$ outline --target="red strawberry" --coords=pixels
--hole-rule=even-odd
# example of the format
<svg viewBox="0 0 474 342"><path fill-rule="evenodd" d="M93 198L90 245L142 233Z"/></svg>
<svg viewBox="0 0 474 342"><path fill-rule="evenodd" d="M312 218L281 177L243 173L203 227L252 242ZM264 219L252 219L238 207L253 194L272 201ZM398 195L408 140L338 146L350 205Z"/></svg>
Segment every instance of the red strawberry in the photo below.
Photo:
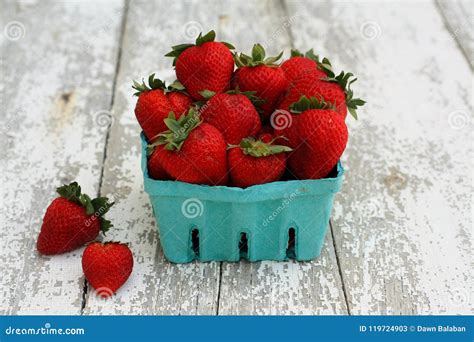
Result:
<svg viewBox="0 0 474 342"><path fill-rule="evenodd" d="M172 114L164 121L170 130L161 133L155 143L150 146L153 150L151 157L152 159L156 157L166 173L176 180L190 183L214 185L223 185L227 183L227 175L226 144L223 136L218 129L211 125L206 123L201 123L198 113L192 108L187 115L176 120Z"/></svg>
<svg viewBox="0 0 474 342"><path fill-rule="evenodd" d="M303 54L297 50L291 50L291 58L282 63L281 68L284 72L287 78L291 82L291 81L302 77L308 73L314 72L318 74L320 78L326 78L327 76L325 71L330 65L324 63L328 60L324 58L322 63L319 60L319 56L314 54L313 49L312 49Z"/></svg>
<svg viewBox="0 0 474 342"><path fill-rule="evenodd" d="M231 145L228 154L228 162L233 185L244 188L253 185L277 181L281 178L285 170L286 164L286 152L292 151L290 147L278 145L273 145L273 139L267 143L250 137L243 139L239 145Z"/></svg>
<svg viewBox="0 0 474 342"><path fill-rule="evenodd" d="M81 193L81 188L75 181L73 183L59 187L56 192L61 196L52 201L46 211L40 233L37 242L37 248L40 253L46 255L51 255L64 253L75 249L95 239L101 231L105 232L113 225L107 220L103 216L113 204L108 202L107 197L101 197L91 200L89 196Z"/></svg>
<svg viewBox="0 0 474 342"><path fill-rule="evenodd" d="M137 92L138 100L135 109L135 115L145 135L149 140L153 139L156 135L167 129L163 121L168 116L170 112L174 112L177 117L179 117L188 110L192 103L192 99L188 95L183 92L184 88L178 81L167 87L163 81L154 78L154 74L149 76L148 87L144 81L140 84L134 81L133 87Z"/></svg>
<svg viewBox="0 0 474 342"><path fill-rule="evenodd" d="M231 91L226 93L217 94L211 97L201 110L201 117L203 121L212 125L222 133L227 143L232 144L238 144L243 138L257 134L260 130L261 126L260 118L258 113L251 101L247 96L253 96L249 93L243 93L236 91Z"/></svg>
<svg viewBox="0 0 474 342"><path fill-rule="evenodd" d="M265 51L260 44L255 44L253 48L251 57L244 54L234 55L235 62L238 68L234 75L232 82L232 86L243 91L256 91L255 95L259 97L265 101L262 107L264 119L267 119L273 111L280 97L288 87L288 83L283 70L275 62L282 57L282 53L275 57L269 57L265 59Z"/></svg>
<svg viewBox="0 0 474 342"><path fill-rule="evenodd" d="M293 152L289 156L288 163L290 171L299 179L318 179L327 176L340 158L346 146L348 135L347 128L343 117L334 111L334 107L332 107L326 103L315 98L302 97L299 102L293 104L290 108L291 113L293 113L293 124L280 133L288 132L289 146L293 148Z"/></svg>
<svg viewBox="0 0 474 342"><path fill-rule="evenodd" d="M85 248L82 258L82 265L83 271L87 280L97 292L100 297L108 297L112 295L124 284L131 274L133 267L133 257L132 253L127 245L117 242L109 242L103 243L97 242L93 242Z"/></svg>
<svg viewBox="0 0 474 342"><path fill-rule="evenodd" d="M171 47L174 49L165 56L174 58L173 64L176 68L177 79L183 84L194 99L199 100L203 100L202 91L207 90L217 93L221 93L229 89L231 79L234 68L234 63L230 49L234 49L233 45L223 42L214 42L215 36L215 32L211 31L205 35L199 34L195 44L183 44Z"/></svg>
<svg viewBox="0 0 474 342"><path fill-rule="evenodd" d="M328 76L325 80L320 78L320 70L314 70L294 79L288 91L277 108L284 110L288 110L291 104L298 101L302 96L319 98L326 102L334 104L337 112L345 118L348 110L353 117L357 119L357 115L356 111L357 107L365 104L365 101L357 98L353 98L353 92L349 86L358 79L351 79L353 73L344 73L343 71L337 76L327 69Z"/></svg>
<svg viewBox="0 0 474 342"><path fill-rule="evenodd" d="M151 155L148 161L147 166L149 177L156 180L166 180L170 178L169 176L161 165L158 159L158 153L157 155L156 153Z"/></svg>

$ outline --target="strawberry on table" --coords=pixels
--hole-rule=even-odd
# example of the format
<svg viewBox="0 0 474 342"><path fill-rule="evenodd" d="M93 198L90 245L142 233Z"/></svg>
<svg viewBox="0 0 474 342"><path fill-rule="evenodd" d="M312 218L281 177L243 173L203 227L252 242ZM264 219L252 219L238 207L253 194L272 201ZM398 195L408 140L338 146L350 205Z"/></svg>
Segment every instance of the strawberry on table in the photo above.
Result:
<svg viewBox="0 0 474 342"><path fill-rule="evenodd" d="M46 211L40 233L37 242L37 250L44 255L50 255L59 254L74 250L95 239L98 235L100 231L105 232L113 225L103 217L113 204L108 202L107 197L99 197L91 200L88 195L81 193L81 188L76 181L73 183L59 187L57 191L60 196L52 201Z"/></svg>
<svg viewBox="0 0 474 342"><path fill-rule="evenodd" d="M194 99L199 100L203 100L202 91L207 90L217 93L223 92L229 89L231 79L234 68L234 63L231 51L234 47L228 43L222 42L215 42L215 31L210 31L204 36L200 33L196 40L195 44L184 44L173 46L172 51L165 55L174 58L173 64L175 67L178 80L183 84Z"/></svg>
<svg viewBox="0 0 474 342"><path fill-rule="evenodd" d="M158 134L167 129L166 126L163 121L167 117L172 110L178 118L187 111L193 102L190 96L184 92L184 87L178 82L174 82L171 86L166 86L165 82L154 78L154 74L149 76L148 85L143 81L141 84L134 81L133 87L136 91L135 95L139 97L135 109L135 115L147 139L152 140Z"/></svg>
<svg viewBox="0 0 474 342"><path fill-rule="evenodd" d="M294 48L291 52L291 57L280 65L290 83L295 79L299 78L309 73L313 72L321 78L326 78L328 69L331 70L331 65L327 59L323 58L322 63L320 60L318 55L315 55L313 49L311 49L304 54Z"/></svg>
<svg viewBox="0 0 474 342"><path fill-rule="evenodd" d="M244 137L253 136L259 132L261 127L260 116L249 98L254 98L252 92L240 92L235 90L214 95L210 98L200 111L203 121L212 125L218 129L223 135L227 143L232 144L238 144Z"/></svg>
<svg viewBox="0 0 474 342"><path fill-rule="evenodd" d="M288 127L282 130L274 130L279 134L285 135L288 139L288 145L293 148L293 152L289 155L288 162L289 168L293 175L300 179L319 179L327 176L337 163L345 149L348 138L348 131L343 117L335 111L334 105L322 101L314 97L310 98L302 96L299 101L290 106L290 111L293 117L292 124Z"/></svg>
<svg viewBox="0 0 474 342"><path fill-rule="evenodd" d="M238 68L234 74L232 82L233 88L237 88L243 91L256 91L255 95L266 101L262 104L263 116L266 120L271 115L280 97L288 87L288 82L284 72L276 62L281 58L282 53L275 57L271 57L265 58L265 49L259 44L254 44L251 57L242 53L239 55L235 54L234 58Z"/></svg>
<svg viewBox="0 0 474 342"><path fill-rule="evenodd" d="M132 253L127 245L117 242L93 242L85 248L82 258L82 266L84 274L87 280L97 292L100 297L107 297L111 296L124 284L131 274L133 267L133 257Z"/></svg>
<svg viewBox="0 0 474 342"><path fill-rule="evenodd" d="M151 155L150 159L156 158L167 174L173 179L180 181L197 184L218 185L225 185L227 182L227 169L226 150L227 146L223 136L218 129L211 125L206 123L202 123L198 112L192 107L188 114L177 119L174 116L172 112L165 122L169 130L160 134L155 142L149 146L149 152Z"/></svg>
<svg viewBox="0 0 474 342"><path fill-rule="evenodd" d="M228 155L229 169L233 185L244 188L253 185L277 181L281 178L285 170L286 164L286 152L290 152L291 148L280 145L273 145L274 139L265 143L262 139L257 140L254 138L250 137L242 139L239 145L230 145ZM269 134L266 132L265 137Z"/></svg>

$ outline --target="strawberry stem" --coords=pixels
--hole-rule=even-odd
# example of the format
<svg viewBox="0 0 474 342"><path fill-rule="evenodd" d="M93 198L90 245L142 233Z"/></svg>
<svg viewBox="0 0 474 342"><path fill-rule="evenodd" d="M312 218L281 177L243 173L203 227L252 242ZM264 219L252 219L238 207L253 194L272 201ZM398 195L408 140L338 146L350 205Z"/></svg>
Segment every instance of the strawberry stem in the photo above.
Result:
<svg viewBox="0 0 474 342"><path fill-rule="evenodd" d="M89 216L93 215L99 218L100 220L101 231L104 233L109 230L109 228L113 226L110 221L105 219L103 216L107 213L114 203L115 202L110 203L107 197L100 197L92 199L86 194L81 193L81 188L77 182L73 182L68 185L64 185L56 189L58 194L62 197L70 201L78 204L84 207L87 215Z"/></svg>
<svg viewBox="0 0 474 342"><path fill-rule="evenodd" d="M282 145L273 145L273 143L276 139L282 137L275 137L271 142L266 143L261 140L257 140L253 137L243 138L239 145L228 145L228 149L233 148L239 147L245 155L249 155L256 158L265 157L276 154L287 152L291 152L292 150L290 147Z"/></svg>

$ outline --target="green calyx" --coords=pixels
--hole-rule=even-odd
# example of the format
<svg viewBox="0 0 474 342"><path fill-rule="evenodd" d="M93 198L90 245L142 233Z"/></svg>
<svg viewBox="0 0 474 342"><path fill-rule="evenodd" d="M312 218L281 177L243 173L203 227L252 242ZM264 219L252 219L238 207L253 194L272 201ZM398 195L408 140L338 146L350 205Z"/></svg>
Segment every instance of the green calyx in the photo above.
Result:
<svg viewBox="0 0 474 342"><path fill-rule="evenodd" d="M169 129L157 135L156 140L152 144L148 145L148 154L151 154L156 146L160 145L164 145L165 149L172 151L173 150L179 151L190 132L202 123L199 112L195 108L191 107L187 115L183 115L177 120L174 113L170 112L168 118L164 119L164 122Z"/></svg>
<svg viewBox="0 0 474 342"><path fill-rule="evenodd" d="M167 87L165 82L159 79L154 77L155 75L153 72L148 78L148 86L143 78L141 83L136 82L138 81L133 81L133 86L131 87L137 91L133 95L138 96L145 92L157 89L161 89L165 92L181 91L184 92L185 90L184 86L177 80L168 86Z"/></svg>
<svg viewBox="0 0 474 342"><path fill-rule="evenodd" d="M58 194L62 197L70 201L78 204L84 207L87 215L89 216L93 215L100 220L100 226L101 230L104 234L113 226L111 222L103 217L107 213L114 203L115 202L110 203L107 197L100 197L92 199L86 194L81 193L81 188L76 181L68 185L64 185L56 189Z"/></svg>
<svg viewBox="0 0 474 342"><path fill-rule="evenodd" d="M274 67L278 66L277 62L282 56L284 52L280 52L280 54L274 57L269 57L265 58L266 56L263 46L259 44L255 44L252 49L252 53L251 56L242 53L241 52L239 56L236 52L234 55L234 59L237 67L242 67L246 66L251 67L262 65L265 65L270 67Z"/></svg>
<svg viewBox="0 0 474 342"><path fill-rule="evenodd" d="M357 120L358 118L356 111L358 107L362 106L367 102L359 98L354 98L353 92L351 88L351 84L357 80L352 73L346 73L342 70L337 76L332 72L328 74L327 81L337 83L343 89L345 93L345 97L347 108L350 114Z"/></svg>
<svg viewBox="0 0 474 342"><path fill-rule="evenodd" d="M304 57L312 60L316 62L318 66L319 69L323 71L327 74L334 74L332 68L331 62L325 57L323 57L321 61L319 55L315 54L313 50L313 49L308 50L307 52L303 54L303 53L296 49L292 49L291 52L291 57Z"/></svg>
<svg viewBox="0 0 474 342"><path fill-rule="evenodd" d="M256 108L258 112L259 111L261 110L261 106L265 103L265 100L255 95L257 91L242 91L241 92L239 88L233 89L232 89L225 92L225 94L236 95L238 94L246 96L252 103ZM200 92L200 95L204 97L205 100L208 100L213 97L216 93L212 91L208 90L204 90Z"/></svg>
<svg viewBox="0 0 474 342"><path fill-rule="evenodd" d="M295 114L299 114L305 111L312 109L324 109L335 110L334 104L325 101L321 98L311 97L309 98L303 95L298 101L291 104L289 108L291 113Z"/></svg>
<svg viewBox="0 0 474 342"><path fill-rule="evenodd" d="M273 145L274 141L279 138L284 138L279 136L266 143L260 140L256 140L254 137L243 138L239 145L229 145L227 149L239 147L245 155L249 155L257 158L262 157L266 157L271 155L276 154L287 152L291 152L292 150L290 147L282 145Z"/></svg>
<svg viewBox="0 0 474 342"><path fill-rule="evenodd" d="M201 32L196 39L195 44L181 44L173 46L172 47L172 51L168 52L165 56L174 58L173 61L173 67L176 63L176 59L180 56L182 52L191 47L196 46L200 46L207 42L211 42L215 41L216 34L214 30L212 30L203 36ZM236 48L231 44L226 42L225 42L220 42L232 50Z"/></svg>

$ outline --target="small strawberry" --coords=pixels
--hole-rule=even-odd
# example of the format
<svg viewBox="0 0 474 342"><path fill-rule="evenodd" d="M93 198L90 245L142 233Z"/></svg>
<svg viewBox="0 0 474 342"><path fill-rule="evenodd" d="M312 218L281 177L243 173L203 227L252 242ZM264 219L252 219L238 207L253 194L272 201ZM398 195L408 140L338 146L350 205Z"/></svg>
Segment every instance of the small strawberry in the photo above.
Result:
<svg viewBox="0 0 474 342"><path fill-rule="evenodd" d="M135 109L135 115L146 137L151 140L158 134L167 129L163 121L169 114L172 110L178 118L188 110L192 103L192 99L184 92L184 88L178 81L167 87L163 81L154 78L154 74L149 76L148 85L143 81L142 84L134 81L133 89L137 91L134 95L138 96L138 100Z"/></svg>
<svg viewBox="0 0 474 342"><path fill-rule="evenodd" d="M281 68L284 72L287 78L290 82L305 75L314 71L321 78L327 78L327 68L331 69L331 65L325 57L321 62L318 55L315 55L313 49L312 49L303 54L297 50L291 50L291 58L287 60L281 64Z"/></svg>
<svg viewBox="0 0 474 342"><path fill-rule="evenodd" d="M228 162L233 185L244 188L253 185L277 181L281 178L285 170L286 164L286 156L285 152L290 152L291 148L279 145L273 145L274 139L267 143L250 137L242 139L239 145L229 145Z"/></svg>
<svg viewBox="0 0 474 342"><path fill-rule="evenodd" d="M303 75L292 80L289 89L278 106L280 110L288 110L291 104L298 101L302 96L319 98L326 102L334 104L337 112L345 118L348 110L355 119L357 119L357 107L362 106L366 101L353 97L353 92L350 87L357 79L352 79L353 73L344 73L344 70L337 76L327 68L326 70L328 77L324 79L321 79L319 70L310 71Z"/></svg>
<svg viewBox="0 0 474 342"><path fill-rule="evenodd" d="M282 53L275 57L271 57L265 58L265 49L259 44L255 44L252 50L252 57L241 53L240 55L235 54L234 57L238 68L234 74L232 82L233 88L237 88L243 91L256 91L255 95L266 101L262 106L263 116L266 120L271 115L280 97L285 91L288 86L288 82L284 72L276 63L281 57Z"/></svg>
<svg viewBox="0 0 474 342"><path fill-rule="evenodd" d="M211 97L201 109L200 113L203 121L212 125L222 133L227 143L232 144L238 144L244 137L253 136L259 132L261 127L260 116L249 98L254 95L250 92L244 93L237 91L227 91L229 92L217 94Z"/></svg>
<svg viewBox="0 0 474 342"><path fill-rule="evenodd" d="M74 250L95 239L98 235L100 231L105 232L113 225L107 220L103 216L113 204L108 202L107 197L99 197L91 200L89 196L81 193L81 187L74 181L73 183L59 187L57 191L60 196L52 201L46 211L40 233L37 242L37 250L44 255L50 255L59 254Z"/></svg>
<svg viewBox="0 0 474 342"><path fill-rule="evenodd" d="M151 159L155 158L155 153L158 161L168 175L179 181L198 184L219 185L224 185L227 181L227 174L226 145L224 138L217 128L209 124L201 122L198 112L192 107L187 115L180 117L177 121L172 112L165 122L169 129L159 135L155 143L149 146L149 150L152 152Z"/></svg>
<svg viewBox="0 0 474 342"><path fill-rule="evenodd" d="M194 99L199 100L204 100L200 92L207 90L217 93L223 92L229 89L231 79L234 68L234 63L230 49L234 49L233 45L223 42L214 42L215 36L215 32L211 31L204 36L200 33L196 40L196 44L183 44L172 47L172 51L165 55L165 56L174 58L173 64L176 68L177 79L183 84Z"/></svg>
<svg viewBox="0 0 474 342"><path fill-rule="evenodd" d="M290 106L290 111L293 117L292 125L278 132L282 134L287 133L288 145L293 148L293 152L289 156L288 163L290 171L299 179L317 179L326 177L336 164L340 158L345 149L348 137L348 133L344 118L335 111L333 106L314 97L310 99L303 96L299 101Z"/></svg>
<svg viewBox="0 0 474 342"><path fill-rule="evenodd" d="M131 274L133 267L133 257L132 253L127 245L117 242L108 242L104 243L98 242L93 242L85 248L82 258L82 269L87 280L97 292L100 297L107 297L111 296L124 284Z"/></svg>

